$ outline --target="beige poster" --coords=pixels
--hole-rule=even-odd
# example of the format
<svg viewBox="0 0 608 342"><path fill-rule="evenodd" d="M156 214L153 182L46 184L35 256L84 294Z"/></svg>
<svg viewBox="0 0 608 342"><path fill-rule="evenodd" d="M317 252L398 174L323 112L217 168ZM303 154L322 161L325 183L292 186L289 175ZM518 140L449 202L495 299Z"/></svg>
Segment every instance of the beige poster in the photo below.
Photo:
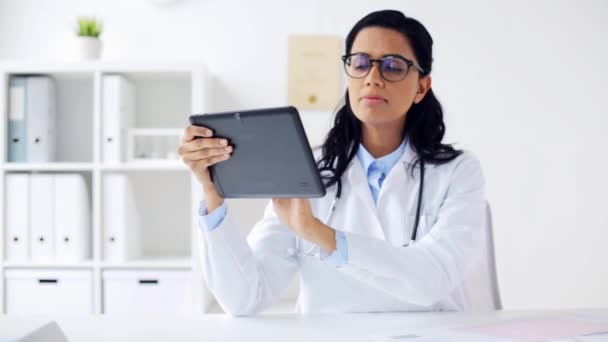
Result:
<svg viewBox="0 0 608 342"><path fill-rule="evenodd" d="M338 102L341 95L342 62L340 58L341 54L342 39L337 36L309 36L298 35L289 37L288 104L302 110L333 110Z"/></svg>

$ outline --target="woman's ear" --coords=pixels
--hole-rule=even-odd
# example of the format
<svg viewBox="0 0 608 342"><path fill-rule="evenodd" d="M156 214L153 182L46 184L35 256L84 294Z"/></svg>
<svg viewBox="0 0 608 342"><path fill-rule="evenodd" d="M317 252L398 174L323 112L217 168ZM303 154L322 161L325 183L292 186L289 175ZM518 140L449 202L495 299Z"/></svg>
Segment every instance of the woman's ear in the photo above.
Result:
<svg viewBox="0 0 608 342"><path fill-rule="evenodd" d="M416 95L414 99L414 103L418 104L424 97L431 87L432 80L430 75L428 75L424 77L419 79L418 84L418 89Z"/></svg>

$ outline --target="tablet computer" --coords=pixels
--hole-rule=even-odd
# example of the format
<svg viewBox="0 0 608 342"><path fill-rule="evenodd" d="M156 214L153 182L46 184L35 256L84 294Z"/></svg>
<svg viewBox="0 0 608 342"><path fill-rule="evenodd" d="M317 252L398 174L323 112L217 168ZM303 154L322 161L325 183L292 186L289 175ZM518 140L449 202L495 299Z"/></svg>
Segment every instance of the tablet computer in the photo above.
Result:
<svg viewBox="0 0 608 342"><path fill-rule="evenodd" d="M210 166L211 176L219 195L225 198L237 198L324 197L325 190L297 109L291 106L287 107L191 115L189 119L192 125L205 127L214 131L214 137L225 138L235 148L229 159Z"/></svg>

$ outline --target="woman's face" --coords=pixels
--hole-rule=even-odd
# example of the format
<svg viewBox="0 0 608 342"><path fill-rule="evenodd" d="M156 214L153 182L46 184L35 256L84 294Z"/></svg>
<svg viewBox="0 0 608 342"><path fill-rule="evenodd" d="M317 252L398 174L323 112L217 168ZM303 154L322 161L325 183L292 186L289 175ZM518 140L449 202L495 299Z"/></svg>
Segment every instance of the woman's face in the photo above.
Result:
<svg viewBox="0 0 608 342"><path fill-rule="evenodd" d="M383 79L379 70L379 63L374 62L369 74L363 78L356 78L348 77L348 88L350 105L356 117L365 124L372 125L401 124L402 128L407 112L413 103L419 103L430 87L430 75L421 79L418 70L413 67L409 68L407 75L402 81L392 82ZM360 31L355 39L350 53L363 53L374 59L379 59L389 55L399 55L417 63L415 56L408 40L404 35L397 31L390 29L378 27L369 27Z"/></svg>

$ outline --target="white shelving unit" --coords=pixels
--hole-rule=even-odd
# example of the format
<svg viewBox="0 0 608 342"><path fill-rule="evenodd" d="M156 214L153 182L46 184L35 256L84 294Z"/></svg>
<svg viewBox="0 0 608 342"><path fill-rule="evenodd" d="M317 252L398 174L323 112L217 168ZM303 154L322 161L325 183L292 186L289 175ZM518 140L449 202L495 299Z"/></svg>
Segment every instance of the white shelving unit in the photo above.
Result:
<svg viewBox="0 0 608 342"><path fill-rule="evenodd" d="M212 306L212 296L206 289L200 268L196 239L198 202L201 197L200 188L188 169L178 161L127 162L107 165L102 159L102 132L103 76L107 74L120 74L125 76L135 85L136 95L135 131L153 133L172 132L187 125L188 114L205 112L209 106L207 94L208 74L204 65L199 63L177 63L109 62L98 61L69 63L31 62L0 62L0 225L0 294L0 312L7 312L7 272L18 275L20 271L52 271L71 272L75 270L88 270L92 275L90 293L92 297L92 313L104 314L104 271L120 270L138 272L149 277L157 272L183 271L189 273L189 288L192 298L192 310L194 314L208 312ZM4 253L6 235L5 210L6 206L5 177L12 173L81 173L88 181L91 208L92 254L90 260L70 263L60 262L19 262L7 261ZM21 75L50 75L56 83L58 112L57 123L57 161L50 163L11 163L7 161L8 100L9 77ZM141 238L142 258L123 262L111 262L104 259L103 253L102 184L104 175L109 173L123 173L132 181L135 199L142 218Z"/></svg>

